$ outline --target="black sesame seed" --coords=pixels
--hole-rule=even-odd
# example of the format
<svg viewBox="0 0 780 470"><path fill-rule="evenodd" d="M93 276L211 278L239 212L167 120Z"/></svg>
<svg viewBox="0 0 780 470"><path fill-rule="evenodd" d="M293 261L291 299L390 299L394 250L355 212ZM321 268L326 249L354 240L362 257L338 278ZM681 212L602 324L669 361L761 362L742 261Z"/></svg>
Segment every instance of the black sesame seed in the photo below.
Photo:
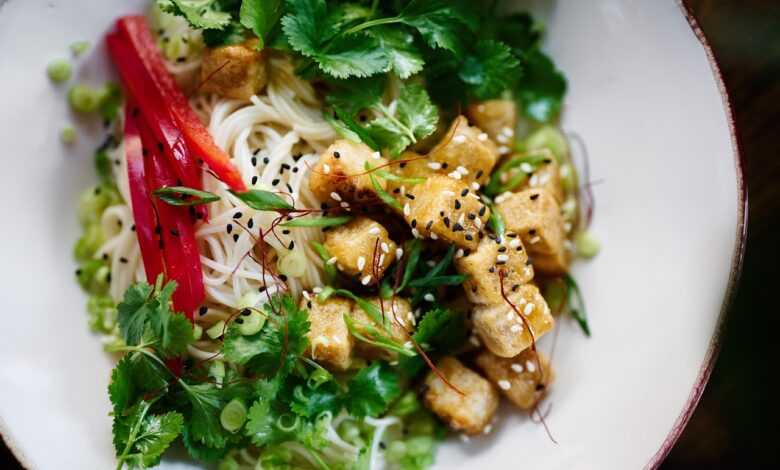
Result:
<svg viewBox="0 0 780 470"><path fill-rule="evenodd" d="M257 158L253 156L251 159L251 162L252 166L256 166L257 164Z"/></svg>
<svg viewBox="0 0 780 470"><path fill-rule="evenodd" d="M293 190L290 184L288 183L286 183L286 186L289 192L292 193L293 193Z"/></svg>
<svg viewBox="0 0 780 470"><path fill-rule="evenodd" d="M463 189L460 194L463 198L464 197L468 194L469 190L466 188L467 189Z"/></svg>
<svg viewBox="0 0 780 470"><path fill-rule="evenodd" d="M272 186L277 186L280 181L279 179L276 179L272 180Z"/></svg>
<svg viewBox="0 0 780 470"><path fill-rule="evenodd" d="M469 220L475 220L476 218L476 214L472 213L469 213L467 216Z"/></svg>
<svg viewBox="0 0 780 470"><path fill-rule="evenodd" d="M416 219L412 219L411 224L410 224L412 228L416 228L417 224L417 220Z"/></svg>
<svg viewBox="0 0 780 470"><path fill-rule="evenodd" d="M541 391L545 389L545 385L541 383L540 383L535 386L536 391Z"/></svg>
<svg viewBox="0 0 780 470"><path fill-rule="evenodd" d="M240 314L243 316L249 316L251 314L251 310L248 308L246 308L242 310Z"/></svg>
<svg viewBox="0 0 780 470"><path fill-rule="evenodd" d="M252 221L254 220L250 218L247 223L248 228L253 228L254 222Z"/></svg>
<svg viewBox="0 0 780 470"><path fill-rule="evenodd" d="M517 234L513 232L510 232L506 233L506 236L510 238L516 238L517 236Z"/></svg>
<svg viewBox="0 0 780 470"><path fill-rule="evenodd" d="M450 219L448 217L444 217L443 220L444 223L447 228L449 228L450 224Z"/></svg>
<svg viewBox="0 0 780 470"><path fill-rule="evenodd" d="M76 276L80 276L82 274L82 270L81 269L77 269L75 272Z"/></svg>
<svg viewBox="0 0 780 470"><path fill-rule="evenodd" d="M489 273L494 273L495 271L495 267L491 266L488 270Z"/></svg>
<svg viewBox="0 0 780 470"><path fill-rule="evenodd" d="M465 249L464 252L464 256L469 256L470 254L470 249Z"/></svg>
<svg viewBox="0 0 780 470"><path fill-rule="evenodd" d="M399 164L400 169L401 168L405 168L407 164L406 162L403 162Z"/></svg>
<svg viewBox="0 0 780 470"><path fill-rule="evenodd" d="M483 231L479 231L478 233L478 237L480 240L484 238L485 234Z"/></svg>
<svg viewBox="0 0 780 470"><path fill-rule="evenodd" d="M233 234L233 238L234 242L237 242L239 239L239 234L235 233L237 234Z"/></svg>
<svg viewBox="0 0 780 470"><path fill-rule="evenodd" d="M444 162L443 162L441 166L442 169L447 169L448 167L448 163Z"/></svg>
<svg viewBox="0 0 780 470"><path fill-rule="evenodd" d="M284 163L282 165L281 163L281 168L285 169L286 170L290 170L291 168L290 164Z"/></svg>
<svg viewBox="0 0 780 470"><path fill-rule="evenodd" d="M307 308L312 309L313 307L313 305L311 301L307 301Z"/></svg>
<svg viewBox="0 0 780 470"><path fill-rule="evenodd" d="M426 225L426 230L430 231L431 228L433 224L433 222L431 219Z"/></svg>
<svg viewBox="0 0 780 470"><path fill-rule="evenodd" d="M414 200L415 198L415 196L414 195L410 193L406 193L405 196L406 197L411 200Z"/></svg>
<svg viewBox="0 0 780 470"><path fill-rule="evenodd" d="M475 176L478 180L484 173L483 170L478 170L476 174L475 175Z"/></svg>
<svg viewBox="0 0 780 470"><path fill-rule="evenodd" d="M286 229L282 230L282 232L284 235L288 235L290 232L290 230L289 229Z"/></svg>
<svg viewBox="0 0 780 470"><path fill-rule="evenodd" d="M285 274L280 274L279 278L284 282L286 282L288 278Z"/></svg>
<svg viewBox="0 0 780 470"><path fill-rule="evenodd" d="M298 153L292 156L292 157L295 162L297 162L303 156L302 153Z"/></svg>
<svg viewBox="0 0 780 470"><path fill-rule="evenodd" d="M120 263L126 264L127 262L128 264L128 259L124 257L120 257L119 259Z"/></svg>
<svg viewBox="0 0 780 470"><path fill-rule="evenodd" d="M445 216L445 212L444 211L440 211L439 214L442 218L443 217Z"/></svg>
<svg viewBox="0 0 780 470"><path fill-rule="evenodd" d="M226 229L226 230L228 234L232 233L233 228L232 224L227 224Z"/></svg>
<svg viewBox="0 0 780 470"><path fill-rule="evenodd" d="M514 284L511 289L514 293L515 292L519 289L520 285L521 284Z"/></svg>
<svg viewBox="0 0 780 470"><path fill-rule="evenodd" d="M295 245L294 241L292 240L291 240L288 246L289 251L290 250L293 250Z"/></svg>
<svg viewBox="0 0 780 470"><path fill-rule="evenodd" d="M534 201L534 200L538 199L539 195L538 192L537 194L533 194L530 196L530 200Z"/></svg>
<svg viewBox="0 0 780 470"><path fill-rule="evenodd" d="M293 174L294 173L297 173L299 170L300 169L296 166L295 165L292 169Z"/></svg>
<svg viewBox="0 0 780 470"><path fill-rule="evenodd" d="M204 306L201 306L199 309L199 313L201 316L206 314L208 311L208 307Z"/></svg>
<svg viewBox="0 0 780 470"><path fill-rule="evenodd" d="M131 231L135 232L136 228L135 224L133 224L130 229Z"/></svg>
<svg viewBox="0 0 780 470"><path fill-rule="evenodd" d="M507 251L505 250L507 250L505 246L502 246L498 248L498 252L503 253Z"/></svg>
<svg viewBox="0 0 780 470"><path fill-rule="evenodd" d="M266 164L270 163L268 162L270 161L268 157L264 157L263 159L263 163Z"/></svg>
<svg viewBox="0 0 780 470"><path fill-rule="evenodd" d="M467 241L471 241L473 240L473 236L469 233L467 233L464 237Z"/></svg>
<svg viewBox="0 0 780 470"><path fill-rule="evenodd" d="M105 261L108 261L109 257L107 253L105 253L102 255L102 259Z"/></svg>
<svg viewBox="0 0 780 470"><path fill-rule="evenodd" d="M464 228L461 224L456 222L453 226L452 229L453 232L462 231L464 230Z"/></svg>
<svg viewBox="0 0 780 470"><path fill-rule="evenodd" d="M340 153L338 151L334 151L333 154L333 155L335 159L339 159L340 157Z"/></svg>
<svg viewBox="0 0 780 470"><path fill-rule="evenodd" d="M254 185L256 184L258 180L258 176L253 176L251 180L251 184Z"/></svg>
<svg viewBox="0 0 780 470"><path fill-rule="evenodd" d="M459 200L457 199L455 199L455 203L454 206L456 210L459 210L461 207L462 206Z"/></svg>
<svg viewBox="0 0 780 470"><path fill-rule="evenodd" d="M241 211L237 212L233 215L233 219L240 219L243 215Z"/></svg>
<svg viewBox="0 0 780 470"><path fill-rule="evenodd" d="M472 292L476 293L478 289L479 288L475 285L473 285L471 291L472 289Z"/></svg>
<svg viewBox="0 0 780 470"><path fill-rule="evenodd" d="M391 191L395 194L399 194L400 192L400 188L396 188Z"/></svg>
<svg viewBox="0 0 780 470"><path fill-rule="evenodd" d="M266 285L263 285L258 288L258 291L262 293L263 292L265 291L267 287Z"/></svg>
<svg viewBox="0 0 780 470"><path fill-rule="evenodd" d="M112 278L112 274L109 272L106 277L106 281L107 283L111 283Z"/></svg>
<svg viewBox="0 0 780 470"><path fill-rule="evenodd" d="M528 234L532 236L534 236L536 233L536 229L530 229L529 231L528 229Z"/></svg>
<svg viewBox="0 0 780 470"><path fill-rule="evenodd" d="M386 448L386 444L385 443L380 441L379 446L380 448L384 450Z"/></svg>
<svg viewBox="0 0 780 470"><path fill-rule="evenodd" d="M483 205L478 212L479 216L484 216L486 211L486 207L487 206Z"/></svg>

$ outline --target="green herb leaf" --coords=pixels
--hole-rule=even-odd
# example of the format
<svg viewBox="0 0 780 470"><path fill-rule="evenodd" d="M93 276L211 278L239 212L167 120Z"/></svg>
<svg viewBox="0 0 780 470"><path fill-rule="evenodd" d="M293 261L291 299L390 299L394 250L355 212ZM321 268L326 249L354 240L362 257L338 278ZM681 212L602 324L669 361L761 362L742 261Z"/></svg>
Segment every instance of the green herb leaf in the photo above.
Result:
<svg viewBox="0 0 780 470"><path fill-rule="evenodd" d="M392 352L395 352L401 355L410 357L416 355L415 351L407 348L402 344L394 340L384 333L379 330L371 324L363 323L358 325L353 318L344 313L343 317L349 331L354 337L361 341Z"/></svg>
<svg viewBox="0 0 780 470"><path fill-rule="evenodd" d="M426 350L439 355L448 353L461 346L467 337L468 331L465 322L465 316L448 309L440 308L434 308L426 313L418 323L413 339ZM398 367L411 377L417 374L424 369L426 364L420 356L409 358L401 358Z"/></svg>
<svg viewBox="0 0 780 470"><path fill-rule="evenodd" d="M212 193L183 186L174 186L170 187L163 187L153 191L153 194L166 203L175 206L191 206L210 203L220 200L220 197Z"/></svg>
<svg viewBox="0 0 780 470"><path fill-rule="evenodd" d="M331 282L336 279L338 275L336 267L332 264L328 262L332 257L326 247L320 243L315 241L311 241L310 243L312 247L318 255L323 262L323 268L328 279L330 283Z"/></svg>
<svg viewBox="0 0 780 470"><path fill-rule="evenodd" d="M498 96L515 82L520 73L520 64L511 51L509 47L499 41L478 41L472 53L467 54L459 68L458 75L461 80L468 85L471 95L480 100L490 99Z"/></svg>
<svg viewBox="0 0 780 470"><path fill-rule="evenodd" d="M291 204L275 193L269 191L259 190L250 190L245 192L239 193L231 191L231 193L245 203L249 207L256 210L265 211L284 211L293 210L294 208Z"/></svg>
<svg viewBox="0 0 780 470"><path fill-rule="evenodd" d="M549 122L559 115L563 98L567 89L567 81L561 72L557 70L551 59L545 54L537 49L527 55L525 62L525 72L523 78L518 85L517 94L521 103L524 114L530 118L540 122Z"/></svg>
<svg viewBox="0 0 780 470"><path fill-rule="evenodd" d="M343 215L341 216L325 216L309 218L297 218L281 224L284 227L330 227L342 225L348 222L353 218L349 215Z"/></svg>
<svg viewBox="0 0 780 470"><path fill-rule="evenodd" d="M414 280L409 283L409 287L420 288L431 288L441 286L461 285L469 276L462 274L454 274L456 275L434 276Z"/></svg>
<svg viewBox="0 0 780 470"><path fill-rule="evenodd" d="M180 433L183 426L183 416L177 412L170 412L160 415L153 415L149 413L151 402L141 401L125 416L114 415L114 442L120 467L126 464L132 468L146 468L156 466L159 462L162 454L176 438Z"/></svg>
<svg viewBox="0 0 780 470"><path fill-rule="evenodd" d="M384 27L378 27L370 30L369 34L379 40L380 47L384 49L388 55L392 70L396 75L402 79L406 79L419 72L423 69L424 64L424 60L421 53L414 43L414 38L412 34L400 28L389 26Z"/></svg>
<svg viewBox="0 0 780 470"><path fill-rule="evenodd" d="M376 362L370 366L361 370L348 383L347 407L350 413L356 417L370 416L375 417L380 415L386 410L390 403L400 395L400 377L385 363Z"/></svg>
<svg viewBox="0 0 780 470"><path fill-rule="evenodd" d="M591 337L591 333L586 314L584 299L576 281L570 274L566 273L563 278L568 290L568 294L569 298L567 303L568 305L569 312L579 325L587 337Z"/></svg>
<svg viewBox="0 0 780 470"><path fill-rule="evenodd" d="M251 30L261 40L260 47L261 49L268 38L270 33L279 20L283 12L283 0L244 0L241 2L240 15L240 23L245 27Z"/></svg>
<svg viewBox="0 0 780 470"><path fill-rule="evenodd" d="M179 381L192 407L191 415L188 423L190 428L191 436L194 440L209 447L216 448L225 447L227 440L227 435L220 422L219 417L222 407L227 403L221 390L211 383L189 384L183 381Z"/></svg>
<svg viewBox="0 0 780 470"><path fill-rule="evenodd" d="M463 46L459 38L462 34L465 26L474 26L473 22L469 21L468 16L453 3L443 0L411 0L399 15L400 21L415 28L432 48L444 48L458 55L462 52Z"/></svg>
<svg viewBox="0 0 780 470"><path fill-rule="evenodd" d="M327 411L336 416L342 407L343 399L342 393L335 382L331 381L320 385L316 388L312 388L299 385L294 388L291 409L296 414L305 418L314 418Z"/></svg>
<svg viewBox="0 0 780 470"><path fill-rule="evenodd" d="M220 0L158 0L158 6L165 12L183 16L195 29L222 29L230 23L232 18L230 12L222 11Z"/></svg>
<svg viewBox="0 0 780 470"><path fill-rule="evenodd" d="M417 268L419 261L422 248L422 242L418 239L413 239L406 248L405 250L408 254L408 258L404 267L404 271L401 283L396 291L398 293L402 291L410 282Z"/></svg>
<svg viewBox="0 0 780 470"><path fill-rule="evenodd" d="M373 188L377 195L385 204L398 210L402 210L400 203L391 196L387 191L382 188L376 178L373 174L369 173L369 177Z"/></svg>

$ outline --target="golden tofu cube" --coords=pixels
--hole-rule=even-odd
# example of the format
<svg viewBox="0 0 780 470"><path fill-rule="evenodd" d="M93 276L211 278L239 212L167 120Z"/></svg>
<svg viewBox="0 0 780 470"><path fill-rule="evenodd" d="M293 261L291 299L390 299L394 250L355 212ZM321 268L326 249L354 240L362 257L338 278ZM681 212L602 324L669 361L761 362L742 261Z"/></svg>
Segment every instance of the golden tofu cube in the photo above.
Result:
<svg viewBox="0 0 780 470"><path fill-rule="evenodd" d="M385 322L385 327L374 321L358 304L353 306L351 315L358 333L371 340L377 340L369 330L373 329L378 330L381 334L399 344L404 345L409 339L409 333L413 328L413 321L411 305L406 299L396 297L392 303L388 300L382 300L378 297L374 297L367 300L381 309L384 308ZM356 339L355 353L359 356L370 360L381 359L391 361L397 359L399 353Z"/></svg>
<svg viewBox="0 0 780 470"><path fill-rule="evenodd" d="M500 150L505 150L500 147L511 148L513 143L518 120L517 107L515 101L502 99L496 99L477 102L470 105L467 110L467 116L474 125L486 132L491 139L498 144Z"/></svg>
<svg viewBox="0 0 780 470"><path fill-rule="evenodd" d="M497 149L486 133L477 127L469 126L467 119L463 116L459 116L453 122L450 128L439 143L428 153L429 163L441 172L468 183L475 182L481 185L487 181L498 157Z"/></svg>
<svg viewBox="0 0 780 470"><path fill-rule="evenodd" d="M308 334L309 345L305 354L329 369L342 371L347 369L350 365L354 342L343 316L349 315L352 310L353 302L348 299L333 296L321 303L314 296L309 299L303 298L300 305L300 309L308 311L310 326Z"/></svg>
<svg viewBox="0 0 780 470"><path fill-rule="evenodd" d="M484 373L490 381L496 384L501 393L518 407L524 410L532 409L544 396L554 379L554 373L547 358L539 351L535 352L530 348L511 358L501 358L488 351L483 351L477 356L475 361L477 365Z"/></svg>
<svg viewBox="0 0 780 470"><path fill-rule="evenodd" d="M554 327L554 320L549 307L536 286L529 283L521 286L514 292L508 296L514 308L506 302L495 305L478 305L473 309L472 314L473 327L484 344L491 352L501 357L513 357L529 347L542 336Z"/></svg>
<svg viewBox="0 0 780 470"><path fill-rule="evenodd" d="M560 174L560 167L555 158L548 158L536 168L534 172L530 174L528 178L518 191L522 191L528 189L540 189L545 191L552 195L559 204L563 203L565 196Z"/></svg>
<svg viewBox="0 0 780 470"><path fill-rule="evenodd" d="M491 383L453 357L445 357L438 362L437 369L457 391L443 381L434 371L429 372L425 380L424 402L429 409L450 426L453 430L471 434L478 434L484 432L494 416L499 400L497 392Z"/></svg>
<svg viewBox="0 0 780 470"><path fill-rule="evenodd" d="M568 270L569 260L569 253L565 245L566 238L563 219L560 207L554 196L548 192L541 189L529 189L516 193L504 193L496 198L496 209L502 216L507 230L518 233L521 237L524 245L528 251L533 265L536 270L545 274L556 275L564 273Z"/></svg>
<svg viewBox="0 0 780 470"><path fill-rule="evenodd" d="M326 231L325 234L324 245L330 254L336 258L336 266L343 272L349 275L357 277L362 284L367 285L380 280L386 270L395 259L396 244L389 237L388 231L378 222L364 216L359 216L345 224Z"/></svg>
<svg viewBox="0 0 780 470"><path fill-rule="evenodd" d="M481 240L476 250L467 255L455 258L455 266L459 273L469 275L463 285L467 296L471 302L479 304L499 304L504 302L501 291L502 282L507 296L518 289L521 285L530 282L534 275L533 267L527 263L528 258L521 240L517 234L509 232L501 238L490 235Z"/></svg>
<svg viewBox="0 0 780 470"><path fill-rule="evenodd" d="M427 180L408 191L403 208L404 218L412 228L412 233L417 236L444 240L470 250L475 249L484 233L483 228L490 215L490 211L475 192L462 182L443 175L431 175Z"/></svg>
<svg viewBox="0 0 780 470"><path fill-rule="evenodd" d="M387 161L365 144L342 139L331 144L311 170L309 178L309 187L316 197L331 207L349 207L350 203L374 202L378 199L366 169L366 163L375 168L387 163ZM388 187L384 179L375 177L376 181L384 191Z"/></svg>
<svg viewBox="0 0 780 470"><path fill-rule="evenodd" d="M200 80L202 84L201 92L212 93L227 98L245 100L260 92L267 82L267 72L263 52L256 50L259 40L253 39L240 44L208 48L204 51L201 65Z"/></svg>
<svg viewBox="0 0 780 470"><path fill-rule="evenodd" d="M437 172L428 167L428 158L411 151L405 151L399 158L400 163L394 164L385 169L389 172L399 177L425 179ZM402 205L409 200L405 196L407 192L411 190L418 183L406 181L391 180L387 180L387 186L386 190Z"/></svg>

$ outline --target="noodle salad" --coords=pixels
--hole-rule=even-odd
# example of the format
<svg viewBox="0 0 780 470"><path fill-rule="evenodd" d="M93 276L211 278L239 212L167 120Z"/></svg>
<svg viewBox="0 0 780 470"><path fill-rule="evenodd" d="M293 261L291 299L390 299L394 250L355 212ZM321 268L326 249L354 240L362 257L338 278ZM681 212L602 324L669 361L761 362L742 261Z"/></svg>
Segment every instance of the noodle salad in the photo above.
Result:
<svg viewBox="0 0 780 470"><path fill-rule="evenodd" d="M590 335L581 292L568 272L574 257L593 258L599 246L588 230L593 207L582 140L557 127L567 81L540 47L544 27L526 13L501 14L500 2L423 1L227 0L156 0L146 15L120 17L104 40L121 82L96 89L80 84L70 86L67 99L76 112L101 116L108 134L94 156L99 182L80 196L78 214L84 230L75 247L77 281L88 294L89 324L117 360L109 385L117 469L155 467L168 447L182 445L193 459L225 469L425 469L434 463L436 445L450 432L464 439L491 434L502 398L543 424L541 405L554 381L552 361L536 343L568 317ZM63 82L71 78L68 62L50 64L50 79ZM71 127L61 134L65 144L77 138ZM90 46L80 42L71 48L78 55Z"/></svg>

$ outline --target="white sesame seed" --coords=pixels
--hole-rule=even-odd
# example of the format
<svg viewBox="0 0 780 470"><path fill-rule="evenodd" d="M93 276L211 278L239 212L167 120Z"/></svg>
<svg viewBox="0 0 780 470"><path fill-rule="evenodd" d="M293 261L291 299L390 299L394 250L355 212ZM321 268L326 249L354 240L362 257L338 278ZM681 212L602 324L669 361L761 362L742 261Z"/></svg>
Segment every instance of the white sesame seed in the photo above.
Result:
<svg viewBox="0 0 780 470"><path fill-rule="evenodd" d="M368 232L372 235L379 235L381 231L379 227L373 226L375 227L371 227Z"/></svg>
<svg viewBox="0 0 780 470"><path fill-rule="evenodd" d="M463 249L459 248L456 252L455 257L458 258L463 257L465 253Z"/></svg>
<svg viewBox="0 0 780 470"><path fill-rule="evenodd" d="M533 277L532 267L530 265L526 265L524 268L524 276L527 277Z"/></svg>
<svg viewBox="0 0 780 470"><path fill-rule="evenodd" d="M331 170L329 165L327 164L323 164L322 169L324 174L329 174Z"/></svg>
<svg viewBox="0 0 780 470"><path fill-rule="evenodd" d="M326 263L330 265L332 265L336 263L337 261L337 257L333 256L334 257L329 258Z"/></svg>
<svg viewBox="0 0 780 470"><path fill-rule="evenodd" d="M483 434L489 434L492 430L492 424L487 424L483 429Z"/></svg>
<svg viewBox="0 0 780 470"><path fill-rule="evenodd" d="M544 173L546 174L541 175L539 179L539 183L540 185L544 185L548 183L550 179L550 174Z"/></svg>
<svg viewBox="0 0 780 470"><path fill-rule="evenodd" d="M497 262L507 262L509 258L507 254L502 253L497 256Z"/></svg>
<svg viewBox="0 0 780 470"><path fill-rule="evenodd" d="M386 254L381 254L379 258L378 259L378 264L380 267L384 265L385 255Z"/></svg>
<svg viewBox="0 0 780 470"><path fill-rule="evenodd" d="M414 238L420 238L420 234L418 230L416 228L412 228L411 231L412 234Z"/></svg>
<svg viewBox="0 0 780 470"><path fill-rule="evenodd" d="M502 135L504 135L508 137L512 137L514 134L514 130L508 127L504 127L501 131Z"/></svg>
<svg viewBox="0 0 780 470"><path fill-rule="evenodd" d="M461 134L458 134L452 139L454 143L459 144L461 144L465 142L466 140L466 136Z"/></svg>
<svg viewBox="0 0 780 470"><path fill-rule="evenodd" d="M381 250L385 253L389 253L389 246L386 242L382 242L380 245Z"/></svg>
<svg viewBox="0 0 780 470"><path fill-rule="evenodd" d="M482 227L482 220L478 218L477 217L474 221L474 225L478 228L476 229L481 229Z"/></svg>
<svg viewBox="0 0 780 470"><path fill-rule="evenodd" d="M510 366L513 371L517 373L522 373L524 370L522 365L518 363L514 363Z"/></svg>
<svg viewBox="0 0 780 470"><path fill-rule="evenodd" d="M458 223L461 225L464 225L465 223L465 213L461 213L458 219Z"/></svg>
<svg viewBox="0 0 780 470"><path fill-rule="evenodd" d="M571 171L571 167L567 164L565 164L560 167L559 171L560 177L564 178L568 177Z"/></svg>
<svg viewBox="0 0 780 470"><path fill-rule="evenodd" d="M468 197L471 197L479 201L481 200L479 195L475 192L470 192L468 195ZM474 184L476 183L472 183L472 187ZM477 189L479 189L478 187Z"/></svg>
<svg viewBox="0 0 780 470"><path fill-rule="evenodd" d="M539 242L540 241L540 237L539 236L535 236L529 240L529 244L535 244Z"/></svg>
<svg viewBox="0 0 780 470"><path fill-rule="evenodd" d="M372 277L370 274L365 276L361 279L361 283L364 285L368 285L371 281Z"/></svg>
<svg viewBox="0 0 780 470"><path fill-rule="evenodd" d="M409 216L411 212L410 204L406 203L403 208L403 212L405 216Z"/></svg>
<svg viewBox="0 0 780 470"><path fill-rule="evenodd" d="M342 208L349 208L350 206L348 202L344 201L343 201L339 203Z"/></svg>
<svg viewBox="0 0 780 470"><path fill-rule="evenodd" d="M342 201L342 197L336 192L331 192L330 195L331 198L337 201Z"/></svg>
<svg viewBox="0 0 780 470"><path fill-rule="evenodd" d="M433 302L435 301L435 297L430 293L426 293L423 298L427 301L429 302Z"/></svg>
<svg viewBox="0 0 780 470"><path fill-rule="evenodd" d="M459 437L462 442L466 443L470 442L470 438L468 435L464 434L459 434Z"/></svg>
<svg viewBox="0 0 780 470"><path fill-rule="evenodd" d="M480 189L480 185L479 183L475 181L476 182L472 182L471 185L470 184L472 190L477 191Z"/></svg>
<svg viewBox="0 0 780 470"><path fill-rule="evenodd" d="M469 341L473 346L478 347L482 346L481 345L481 343L479 339L476 335L472 335L469 337Z"/></svg>
<svg viewBox="0 0 780 470"><path fill-rule="evenodd" d="M366 262L366 260L364 256L359 256L357 260L357 264L358 270L363 270L365 266Z"/></svg>
<svg viewBox="0 0 780 470"><path fill-rule="evenodd" d="M381 159L381 155L380 152L376 151L374 153L373 151L372 157L375 159Z"/></svg>
<svg viewBox="0 0 780 470"><path fill-rule="evenodd" d="M433 267L437 264L436 263L434 260L430 259L431 260L427 260L426 263L428 266L432 268Z"/></svg>
<svg viewBox="0 0 780 470"><path fill-rule="evenodd" d="M535 307L534 303L530 302L527 304L526 304L523 311L525 315L530 315L533 311Z"/></svg>
<svg viewBox="0 0 780 470"><path fill-rule="evenodd" d="M515 324L510 327L510 331L513 333L519 333L522 329L522 328L519 324Z"/></svg>
<svg viewBox="0 0 780 470"><path fill-rule="evenodd" d="M498 152L501 154L505 154L510 152L510 148L507 146L499 146L498 148Z"/></svg>
<svg viewBox="0 0 780 470"><path fill-rule="evenodd" d="M506 319L509 321L511 321L515 319L515 314L511 311L506 314Z"/></svg>
<svg viewBox="0 0 780 470"><path fill-rule="evenodd" d="M456 180L460 180L462 176L458 171L454 171L450 173L449 172L448 177L449 177Z"/></svg>
<svg viewBox="0 0 780 470"><path fill-rule="evenodd" d="M414 348L413 347L413 343L411 341L407 341L404 343L404 347L408 349Z"/></svg>
<svg viewBox="0 0 780 470"><path fill-rule="evenodd" d="M510 240L509 245L510 248L517 248L520 244L521 243L519 238L514 238Z"/></svg>
<svg viewBox="0 0 780 470"><path fill-rule="evenodd" d="M393 366L397 366L399 363L399 361L395 360L397 361L393 361L389 362L389 365Z"/></svg>
<svg viewBox="0 0 780 470"><path fill-rule="evenodd" d="M463 166L459 166L456 168L456 172L457 171L463 175L467 175L469 174L469 170Z"/></svg>
<svg viewBox="0 0 780 470"><path fill-rule="evenodd" d="M433 170L437 170L441 169L441 163L435 162L430 162L426 165L431 169Z"/></svg>
<svg viewBox="0 0 780 470"><path fill-rule="evenodd" d="M508 137L502 134L501 134L496 137L496 141L500 143L504 144L508 143L509 139Z"/></svg>
<svg viewBox="0 0 780 470"><path fill-rule="evenodd" d="M535 187L539 185L539 178L537 174L535 174L530 178L529 183L529 184L531 187Z"/></svg>
<svg viewBox="0 0 780 470"><path fill-rule="evenodd" d="M565 231L568 233L569 232L571 232L572 228L572 223L567 221L568 222L564 222L563 226Z"/></svg>
<svg viewBox="0 0 780 470"><path fill-rule="evenodd" d="M532 361L528 360L526 363L526 369L529 370L527 371L532 373L536 371L536 367L534 363Z"/></svg>
<svg viewBox="0 0 780 470"><path fill-rule="evenodd" d="M402 258L404 253L403 248L398 247L395 252L397 260Z"/></svg>
<svg viewBox="0 0 780 470"><path fill-rule="evenodd" d="M480 133L477 137L478 140L483 142L487 140L488 139L488 135L487 134L483 132L484 133Z"/></svg>
<svg viewBox="0 0 780 470"><path fill-rule="evenodd" d="M316 287L315 287L311 290L315 293L318 294L322 292L322 288L318 286Z"/></svg>
<svg viewBox="0 0 780 470"><path fill-rule="evenodd" d="M439 238L437 234L433 232L430 233L430 238L433 240L438 240L438 238Z"/></svg>
<svg viewBox="0 0 780 470"><path fill-rule="evenodd" d="M447 197L454 197L455 195L456 194L452 191L448 190L444 190L443 192L442 190L442 195L443 195Z"/></svg>
<svg viewBox="0 0 780 470"><path fill-rule="evenodd" d="M302 296L307 300L311 300L311 296L310 296L309 292L304 290L303 292L302 290ZM316 287L314 290L316 294Z"/></svg>
<svg viewBox="0 0 780 470"><path fill-rule="evenodd" d="M511 384L508 380L502 379L497 382L498 386L503 390L508 390L511 388Z"/></svg>
<svg viewBox="0 0 780 470"><path fill-rule="evenodd" d="M532 165L531 164L527 162L523 162L522 164L521 162L520 168L523 172L528 173L533 173L534 169Z"/></svg>

